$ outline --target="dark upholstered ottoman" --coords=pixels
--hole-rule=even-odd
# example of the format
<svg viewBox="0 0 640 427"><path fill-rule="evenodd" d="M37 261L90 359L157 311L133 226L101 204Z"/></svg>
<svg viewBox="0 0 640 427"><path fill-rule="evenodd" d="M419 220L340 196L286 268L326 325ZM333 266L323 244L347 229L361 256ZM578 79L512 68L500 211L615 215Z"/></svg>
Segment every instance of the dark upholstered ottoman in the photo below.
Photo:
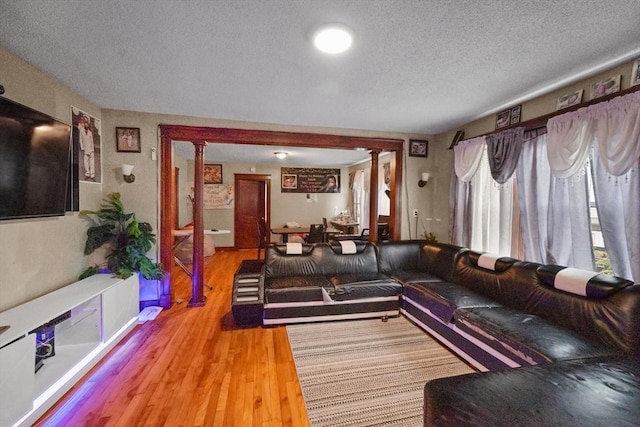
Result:
<svg viewBox="0 0 640 427"><path fill-rule="evenodd" d="M606 358L594 358L552 363L543 365L432 380L425 385L424 426L634 426L640 425L640 362L636 359Z"/></svg>

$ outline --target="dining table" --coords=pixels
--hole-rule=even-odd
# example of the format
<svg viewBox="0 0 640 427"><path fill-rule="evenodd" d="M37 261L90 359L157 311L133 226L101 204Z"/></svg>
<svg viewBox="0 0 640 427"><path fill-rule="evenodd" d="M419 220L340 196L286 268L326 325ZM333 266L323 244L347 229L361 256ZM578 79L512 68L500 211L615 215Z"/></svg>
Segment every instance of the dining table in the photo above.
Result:
<svg viewBox="0 0 640 427"><path fill-rule="evenodd" d="M356 229L359 225L359 223L354 221L343 221L331 220L330 223L334 228L341 231L346 234L354 234Z"/></svg>
<svg viewBox="0 0 640 427"><path fill-rule="evenodd" d="M282 243L287 243L290 235L295 234L308 234L310 231L310 226L300 226L298 227L277 227L271 228L271 233L281 235L282 239ZM329 228L325 230L324 229L325 239L326 242L330 236L334 234L339 234L342 232L338 229L334 228Z"/></svg>
<svg viewBox="0 0 640 427"><path fill-rule="evenodd" d="M310 230L310 226L302 226L298 227L279 227L271 228L271 233L281 235L283 243L287 243L290 235L295 234L308 234Z"/></svg>

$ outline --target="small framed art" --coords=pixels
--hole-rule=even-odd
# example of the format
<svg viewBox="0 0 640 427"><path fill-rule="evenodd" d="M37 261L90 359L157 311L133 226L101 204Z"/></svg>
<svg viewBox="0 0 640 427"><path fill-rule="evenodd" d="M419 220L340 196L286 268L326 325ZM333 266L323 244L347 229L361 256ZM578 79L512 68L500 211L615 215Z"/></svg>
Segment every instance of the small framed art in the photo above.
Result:
<svg viewBox="0 0 640 427"><path fill-rule="evenodd" d="M134 128L116 127L116 134L117 152L134 152L141 153L140 132L140 128Z"/></svg>
<svg viewBox="0 0 640 427"><path fill-rule="evenodd" d="M222 164L204 164L204 184L222 184L223 180L222 179Z"/></svg>
<svg viewBox="0 0 640 427"><path fill-rule="evenodd" d="M582 89L577 91L564 95L558 98L556 110L559 110L573 106L581 103L583 95L584 90Z"/></svg>
<svg viewBox="0 0 640 427"><path fill-rule="evenodd" d="M637 58L633 63L631 79L631 86L634 86L640 84L640 58Z"/></svg>
<svg viewBox="0 0 640 427"><path fill-rule="evenodd" d="M600 81L593 84L591 88L591 99L595 99L600 97L618 92L620 89L621 75L617 75Z"/></svg>
<svg viewBox="0 0 640 427"><path fill-rule="evenodd" d="M420 157L428 157L428 140L409 140L409 156Z"/></svg>
<svg viewBox="0 0 640 427"><path fill-rule="evenodd" d="M522 109L521 105L517 105L519 106L512 107L510 111L510 124L515 124L520 123L521 119L521 109Z"/></svg>
<svg viewBox="0 0 640 427"><path fill-rule="evenodd" d="M510 120L511 118L511 109L508 109L497 114L496 119L496 129L500 129L509 126L511 122Z"/></svg>

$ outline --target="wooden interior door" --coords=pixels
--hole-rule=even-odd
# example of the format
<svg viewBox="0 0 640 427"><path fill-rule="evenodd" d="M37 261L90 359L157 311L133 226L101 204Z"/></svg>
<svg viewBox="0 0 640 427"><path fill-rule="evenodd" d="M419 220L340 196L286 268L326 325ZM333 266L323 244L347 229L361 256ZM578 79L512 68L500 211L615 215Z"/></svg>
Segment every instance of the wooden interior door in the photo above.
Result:
<svg viewBox="0 0 640 427"><path fill-rule="evenodd" d="M257 248L259 243L257 224L259 218L264 217L268 226L270 223L269 217L270 211L270 175L235 174L235 198L234 231L235 249L244 249Z"/></svg>

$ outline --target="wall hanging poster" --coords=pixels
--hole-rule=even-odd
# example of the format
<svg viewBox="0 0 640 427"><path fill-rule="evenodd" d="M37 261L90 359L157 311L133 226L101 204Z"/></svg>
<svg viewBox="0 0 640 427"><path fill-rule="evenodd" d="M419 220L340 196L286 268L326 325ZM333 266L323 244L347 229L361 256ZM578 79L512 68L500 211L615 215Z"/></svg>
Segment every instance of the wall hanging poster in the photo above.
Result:
<svg viewBox="0 0 640 427"><path fill-rule="evenodd" d="M71 107L72 113L72 121L73 129L72 133L74 152L77 153L79 166L78 171L80 181L92 183L101 183L101 133L100 120L82 111L75 107Z"/></svg>
<svg viewBox="0 0 640 427"><path fill-rule="evenodd" d="M340 169L318 168L281 168L281 191L284 193L340 193Z"/></svg>
<svg viewBox="0 0 640 427"><path fill-rule="evenodd" d="M203 209L234 209L234 184L204 184L203 205ZM187 202L190 208L193 206L194 194L194 186L192 181L188 185L188 191Z"/></svg>

